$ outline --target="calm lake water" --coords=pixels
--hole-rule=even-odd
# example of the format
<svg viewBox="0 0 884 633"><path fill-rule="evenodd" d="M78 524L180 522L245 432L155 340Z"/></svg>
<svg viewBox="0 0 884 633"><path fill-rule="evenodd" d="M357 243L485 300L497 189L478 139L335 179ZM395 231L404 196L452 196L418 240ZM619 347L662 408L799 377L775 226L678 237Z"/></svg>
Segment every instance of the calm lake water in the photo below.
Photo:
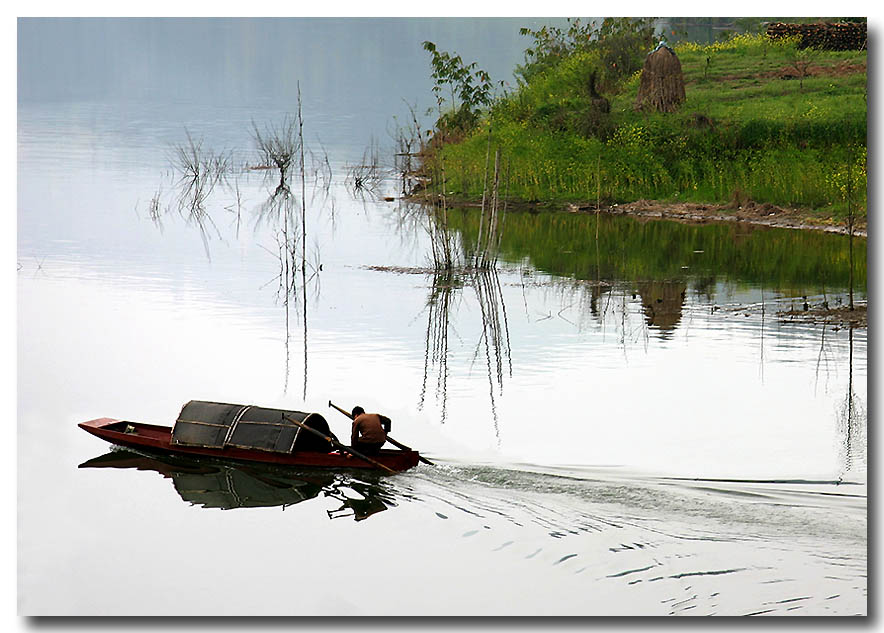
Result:
<svg viewBox="0 0 884 633"><path fill-rule="evenodd" d="M696 226L595 215L511 213L506 216L497 271L432 274L427 213L401 202L393 169L379 171L379 196L352 187L354 170L375 146L383 167L393 167L395 126L432 105L428 61L419 43L429 39L506 79L526 46L517 29L533 20L25 20L19 21L18 185L18 608L21 615L741 615L853 615L867 612L867 329L805 323L802 306L847 302L847 239L841 236L729 225ZM191 398L322 412L340 437L347 435L347 420L327 408L328 401L383 412L393 419L393 435L436 461L396 476L280 470L158 459L112 448L77 428L77 422L104 416L170 425ZM274 207L278 174L244 169L259 162L251 133L296 114L299 87L303 104L306 169L307 283L286 294L279 248L283 224L265 212ZM203 203L208 220L204 233L178 209L182 190L173 154L188 134L207 152L230 152L232 167ZM457 243L468 252L479 231L475 211L451 212ZM860 240L856 298L866 299L865 240ZM294 182L292 204L300 217L300 181Z"/></svg>

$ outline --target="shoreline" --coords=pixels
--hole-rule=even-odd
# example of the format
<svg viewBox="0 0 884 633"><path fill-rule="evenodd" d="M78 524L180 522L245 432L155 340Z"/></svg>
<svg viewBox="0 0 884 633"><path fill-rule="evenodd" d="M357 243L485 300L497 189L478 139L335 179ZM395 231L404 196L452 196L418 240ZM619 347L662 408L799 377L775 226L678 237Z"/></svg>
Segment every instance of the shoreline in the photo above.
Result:
<svg viewBox="0 0 884 633"><path fill-rule="evenodd" d="M740 206L729 204L678 202L666 202L655 200L640 199L632 202L597 206L595 202L549 202L510 200L505 203L508 211L537 213L542 212L564 212L582 214L592 214L598 211L612 215L626 215L639 218L660 219L696 224L703 224L711 222L727 222L799 230L813 230L844 235L849 234L847 225L824 217L815 217L807 210L783 207L767 203L757 203L749 201ZM471 199L448 197L447 202L450 208L480 208L482 203ZM853 233L857 237L867 238L867 225L865 217L857 218ZM437 202L439 198L418 194L402 198L403 200L429 204Z"/></svg>

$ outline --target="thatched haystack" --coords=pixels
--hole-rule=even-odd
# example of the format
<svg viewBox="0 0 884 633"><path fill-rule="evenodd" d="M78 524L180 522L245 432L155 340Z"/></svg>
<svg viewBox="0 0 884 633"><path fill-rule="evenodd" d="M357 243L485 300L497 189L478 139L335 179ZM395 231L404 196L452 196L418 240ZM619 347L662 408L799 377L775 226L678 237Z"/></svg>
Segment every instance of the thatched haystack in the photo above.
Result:
<svg viewBox="0 0 884 633"><path fill-rule="evenodd" d="M643 68L638 93L633 107L637 110L647 111L674 112L685 100L685 91L684 80L680 62L672 49L661 43L656 49L647 56Z"/></svg>

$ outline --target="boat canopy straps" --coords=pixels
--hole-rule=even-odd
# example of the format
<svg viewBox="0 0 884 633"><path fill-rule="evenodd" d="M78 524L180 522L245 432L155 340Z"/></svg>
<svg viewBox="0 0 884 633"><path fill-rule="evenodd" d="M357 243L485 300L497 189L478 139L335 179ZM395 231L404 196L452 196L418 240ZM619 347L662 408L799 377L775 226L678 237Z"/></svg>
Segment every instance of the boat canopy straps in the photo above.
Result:
<svg viewBox="0 0 884 633"><path fill-rule="evenodd" d="M290 417L327 435L331 434L327 422L320 414L267 408L257 406L219 403L193 400L184 405L173 428L172 443L176 445L223 448L228 446L249 449L255 449L278 453L290 453L296 450L304 450L328 452L331 448L328 443L294 424L285 417Z"/></svg>

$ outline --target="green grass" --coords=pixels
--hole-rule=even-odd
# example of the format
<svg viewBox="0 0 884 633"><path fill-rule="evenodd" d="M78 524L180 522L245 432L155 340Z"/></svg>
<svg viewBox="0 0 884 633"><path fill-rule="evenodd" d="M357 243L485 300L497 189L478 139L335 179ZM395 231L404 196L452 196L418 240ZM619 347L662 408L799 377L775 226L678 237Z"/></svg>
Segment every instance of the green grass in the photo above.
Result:
<svg viewBox="0 0 884 633"><path fill-rule="evenodd" d="M852 174L852 207L864 213L866 205L865 147L867 118L865 52L799 52L792 42L770 43L762 36L744 36L710 46L686 44L676 48L685 75L687 100L675 114L643 114L632 109L640 75L625 80L609 97L612 112L603 118L592 112L587 86L589 75L600 63L592 51L568 56L493 106L493 145L501 147L510 197L543 201L594 200L599 194L603 202L626 202L638 199L723 203L738 198L815 210L838 217L846 213L846 174ZM459 143L446 145L430 159L445 162L447 190L473 198L482 194L489 127L487 117L472 134ZM780 73L802 58L838 72L804 79L780 79Z"/></svg>

